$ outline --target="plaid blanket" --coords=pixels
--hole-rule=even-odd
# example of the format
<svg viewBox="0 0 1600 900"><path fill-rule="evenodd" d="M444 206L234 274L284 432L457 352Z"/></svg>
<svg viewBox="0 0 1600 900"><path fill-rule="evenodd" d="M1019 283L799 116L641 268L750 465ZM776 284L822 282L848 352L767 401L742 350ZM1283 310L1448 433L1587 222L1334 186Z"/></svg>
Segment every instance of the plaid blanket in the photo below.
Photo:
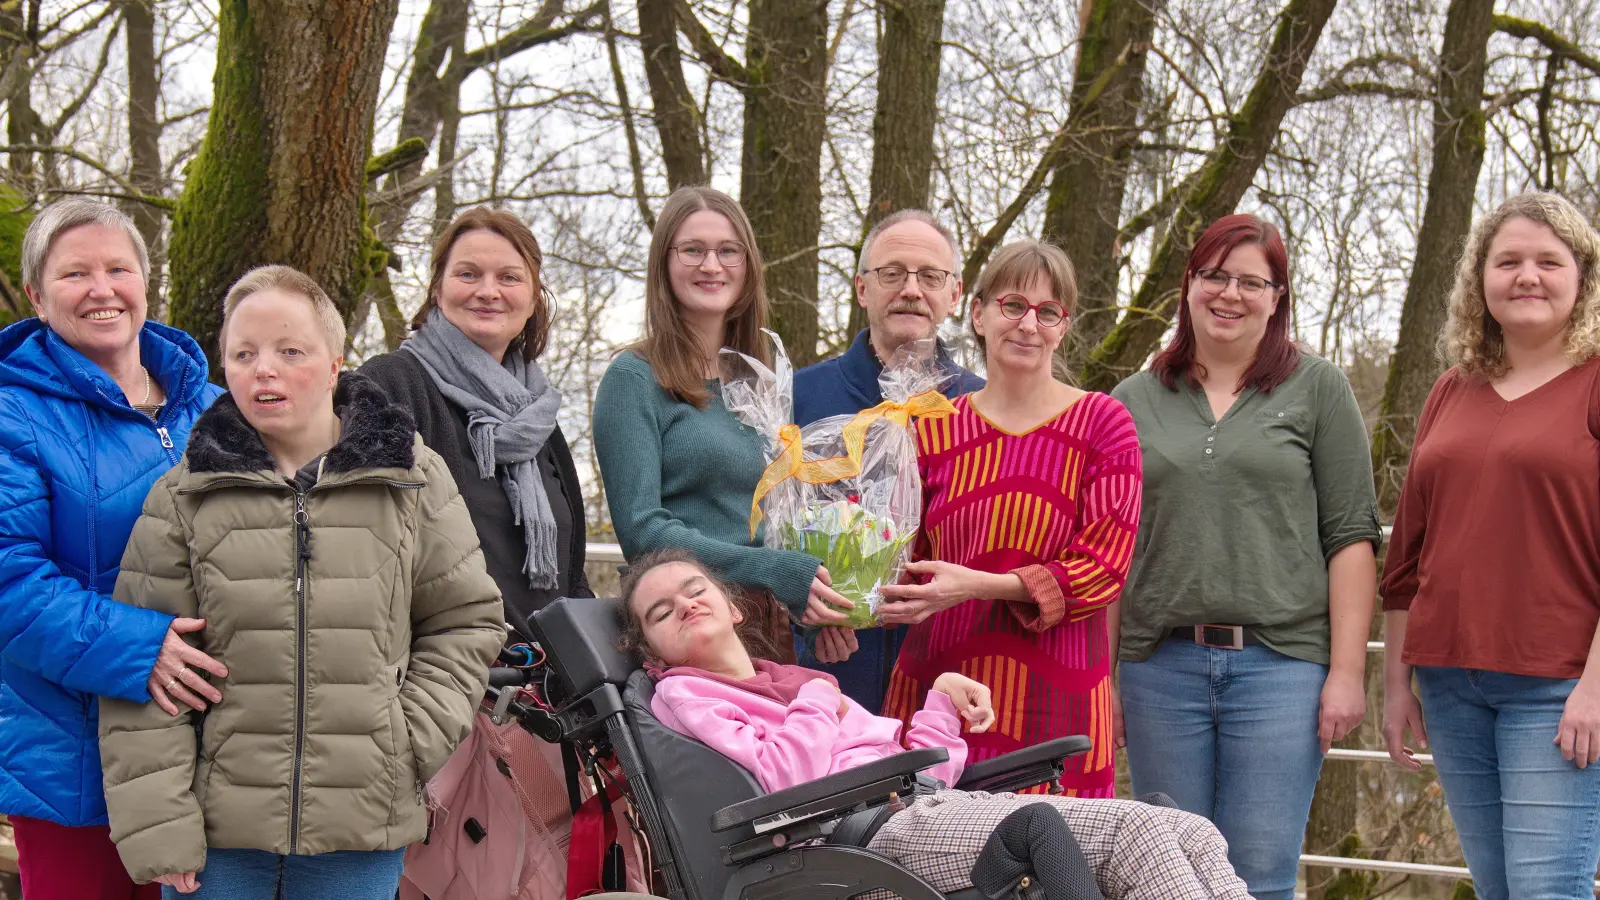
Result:
<svg viewBox="0 0 1600 900"><path fill-rule="evenodd" d="M1095 873L1101 891L1108 900L1250 900L1246 887L1227 860L1227 842L1207 819L1182 811L1133 801L942 790L922 797L884 823L867 848L895 861L945 893L971 887L970 872L992 831L1006 816L1025 804L1049 803L1060 812Z"/></svg>

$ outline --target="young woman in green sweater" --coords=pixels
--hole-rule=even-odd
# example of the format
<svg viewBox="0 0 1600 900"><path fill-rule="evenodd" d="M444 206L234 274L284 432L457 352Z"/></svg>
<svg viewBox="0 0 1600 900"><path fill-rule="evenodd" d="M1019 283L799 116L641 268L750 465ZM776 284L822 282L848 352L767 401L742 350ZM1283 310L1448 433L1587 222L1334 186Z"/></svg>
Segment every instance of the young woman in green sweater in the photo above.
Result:
<svg viewBox="0 0 1600 900"><path fill-rule="evenodd" d="M724 346L769 363L771 357L761 336L767 313L761 260L748 219L735 199L708 187L684 187L672 193L659 216L647 258L645 336L611 362L597 393L593 423L595 446L614 529L629 561L653 550L681 547L767 602L757 604L768 621L762 631L772 639L760 652L779 662L794 663L790 620L812 625L843 621L851 603L830 587L831 577L819 560L804 553L766 548L748 532L753 493L765 465L761 435L738 421L722 402L717 356Z"/></svg>

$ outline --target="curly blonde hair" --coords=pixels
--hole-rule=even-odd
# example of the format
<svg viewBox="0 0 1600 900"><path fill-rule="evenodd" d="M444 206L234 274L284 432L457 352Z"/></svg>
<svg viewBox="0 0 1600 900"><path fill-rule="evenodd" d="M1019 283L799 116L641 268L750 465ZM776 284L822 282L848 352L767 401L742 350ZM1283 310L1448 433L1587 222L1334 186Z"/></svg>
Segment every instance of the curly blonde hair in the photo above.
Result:
<svg viewBox="0 0 1600 900"><path fill-rule="evenodd" d="M1492 240L1505 223L1517 217L1547 226L1565 243L1578 262L1580 281L1565 343L1565 352L1576 365L1600 356L1600 235L1573 203L1554 193L1528 192L1507 199L1494 212L1476 221L1462 254L1450 300L1446 325L1440 337L1440 354L1464 375L1497 379L1509 370L1501 328L1489 313L1484 292L1484 269Z"/></svg>

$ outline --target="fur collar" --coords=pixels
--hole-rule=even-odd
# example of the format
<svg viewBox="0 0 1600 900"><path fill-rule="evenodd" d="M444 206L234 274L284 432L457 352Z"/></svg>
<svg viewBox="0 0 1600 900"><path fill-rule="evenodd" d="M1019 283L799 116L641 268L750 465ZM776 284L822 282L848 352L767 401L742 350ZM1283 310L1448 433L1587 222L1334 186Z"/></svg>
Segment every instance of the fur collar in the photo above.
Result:
<svg viewBox="0 0 1600 900"><path fill-rule="evenodd" d="M410 469L414 464L414 421L407 410L390 402L382 389L365 376L355 372L341 373L332 400L343 425L339 441L325 456L323 470L332 473L372 468ZM230 394L224 394L198 419L191 432L186 452L190 471L197 473L237 473L274 470L274 463L257 432L248 423Z"/></svg>

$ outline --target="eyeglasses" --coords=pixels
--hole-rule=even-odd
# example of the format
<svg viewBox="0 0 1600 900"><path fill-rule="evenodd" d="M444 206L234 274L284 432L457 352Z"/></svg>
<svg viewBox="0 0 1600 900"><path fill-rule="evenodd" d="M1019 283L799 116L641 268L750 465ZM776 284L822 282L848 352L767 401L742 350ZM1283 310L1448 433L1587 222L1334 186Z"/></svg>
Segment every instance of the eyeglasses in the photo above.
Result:
<svg viewBox="0 0 1600 900"><path fill-rule="evenodd" d="M1256 299L1269 289L1276 289L1277 285L1272 281L1253 276L1234 276L1220 269L1202 269L1196 273L1201 288L1209 294L1219 294L1226 290L1230 282L1237 282L1239 295L1246 299Z"/></svg>
<svg viewBox="0 0 1600 900"><path fill-rule="evenodd" d="M720 265L731 268L743 265L747 256L746 248L742 244L730 243L712 250L699 244L685 243L672 247L679 261L689 267L699 267L710 253L714 253Z"/></svg>
<svg viewBox="0 0 1600 900"><path fill-rule="evenodd" d="M995 299L1001 313L1008 319L1022 320L1030 310L1035 312L1038 324L1044 327L1054 327L1062 323L1068 316L1064 308L1059 302L1051 300L1036 304L1029 303L1026 298L1018 294L1008 294Z"/></svg>
<svg viewBox="0 0 1600 900"><path fill-rule="evenodd" d="M908 270L901 266L884 266L869 270L876 278L880 286L888 290L897 290L905 284L908 276L915 275L919 285L925 291L936 291L942 289L954 273L945 270L931 269Z"/></svg>

